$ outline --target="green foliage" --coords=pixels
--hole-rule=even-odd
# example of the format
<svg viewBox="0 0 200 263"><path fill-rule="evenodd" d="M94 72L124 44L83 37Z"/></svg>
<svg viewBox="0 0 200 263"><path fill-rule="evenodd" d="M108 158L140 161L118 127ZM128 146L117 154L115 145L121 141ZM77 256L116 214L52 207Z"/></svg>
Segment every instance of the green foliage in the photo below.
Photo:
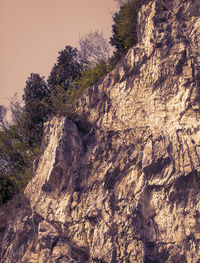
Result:
<svg viewBox="0 0 200 263"><path fill-rule="evenodd" d="M111 63L103 61L101 61L101 62L97 64L93 67L88 68L82 72L82 76L80 78L77 82L78 85L81 91L83 91L90 86L94 84L100 80L100 78L107 74L113 67Z"/></svg>
<svg viewBox="0 0 200 263"><path fill-rule="evenodd" d="M8 200L15 194L23 191L26 185L29 181L31 177L31 164L35 156L35 152L27 149L25 144L21 140L21 136L18 136L13 126L5 131L0 131L0 204Z"/></svg>
<svg viewBox="0 0 200 263"><path fill-rule="evenodd" d="M112 27L112 36L110 39L110 44L115 47L118 52L126 53L128 50L130 48L135 44L137 43L137 18L138 8L137 8L139 0L132 0L125 3L125 4L121 6L119 12L116 13L113 18L114 23Z"/></svg>
<svg viewBox="0 0 200 263"><path fill-rule="evenodd" d="M66 46L64 50L60 51L57 59L57 63L54 66L47 81L49 87L51 91L57 86L61 86L66 90L68 89L72 81L73 82L80 74L81 70L81 66L79 62L78 61L77 53L77 49L70 46Z"/></svg>
<svg viewBox="0 0 200 263"><path fill-rule="evenodd" d="M0 204L4 203L17 193L22 192L29 181L32 175L32 161L36 158L38 151L38 147L40 143L41 138L42 137L38 135L42 133L42 128L37 130L37 123L35 123L35 128L33 124L34 120L32 113L28 115L26 106L30 103L31 106L33 102L38 102L38 100L31 97L30 95L23 108L15 97L11 104L11 108L13 119L9 126L4 126L0 132ZM38 110L37 115L41 114ZM30 125L32 125L32 129L30 129ZM30 143L30 139L33 141Z"/></svg>
<svg viewBox="0 0 200 263"><path fill-rule="evenodd" d="M47 100L50 92L44 79L44 77L40 77L40 75L31 73L29 77L26 82L26 86L24 90L23 101L24 99L25 104L23 109L23 113L18 118L17 122L20 122L20 126L22 127L23 125L23 131L26 135L26 139L28 144L31 146L36 143L40 143L42 135L43 125L44 121L48 120L47 119L47 115L49 114L49 110L42 101ZM18 124L19 127L19 123Z"/></svg>
<svg viewBox="0 0 200 263"><path fill-rule="evenodd" d="M78 93L77 85L75 87L74 80L80 75L80 66L76 59L76 54L77 50L67 46L66 49L60 52L57 62L52 71L49 80L50 87L48 87L43 77L41 77L37 74L30 74L29 78L27 79L23 97L24 104L23 108L17 101L12 102L11 108L13 120L9 127L5 127L3 124L5 112L3 106L1 109L1 123L2 131L0 131L0 181L1 185L0 190L0 203L4 203L15 194L24 190L32 175L32 163L37 154L43 134L43 124L48 118L49 114L55 113L53 114L61 113L65 114L70 111Z"/></svg>
<svg viewBox="0 0 200 263"><path fill-rule="evenodd" d="M48 93L49 93L48 88L44 79L44 77L40 77L40 75L38 74L31 73L26 82L26 86L24 90L24 95L22 96L25 103L26 104L34 100L39 101L40 101L45 97L46 97Z"/></svg>
<svg viewBox="0 0 200 263"><path fill-rule="evenodd" d="M73 82L68 88L66 91L63 86L59 85L55 86L51 93L50 94L48 100L48 106L44 100L44 103L50 110L52 114L58 114L67 115L73 111L74 104L75 102L79 97L81 93L81 91L76 82Z"/></svg>
<svg viewBox="0 0 200 263"><path fill-rule="evenodd" d="M15 186L14 186L13 182L6 177L2 175L0 175L0 205L4 203L10 199L11 199L11 198L16 192Z"/></svg>
<svg viewBox="0 0 200 263"><path fill-rule="evenodd" d="M94 84L97 82L111 70L114 68L115 62L112 58L108 62L102 61L101 61L97 64L94 66L89 67L82 72L80 77L76 80L70 83L67 90L61 85L56 85L50 94L49 99L49 105L50 109L53 114L63 114L67 115L73 113L74 107L74 105L76 101L84 91L85 89Z"/></svg>

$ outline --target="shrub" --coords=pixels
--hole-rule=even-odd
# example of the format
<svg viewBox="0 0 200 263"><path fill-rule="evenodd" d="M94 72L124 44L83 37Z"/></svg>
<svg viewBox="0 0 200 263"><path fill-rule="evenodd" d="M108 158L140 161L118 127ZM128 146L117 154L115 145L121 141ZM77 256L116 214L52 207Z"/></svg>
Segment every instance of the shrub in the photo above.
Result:
<svg viewBox="0 0 200 263"><path fill-rule="evenodd" d="M93 67L88 68L82 72L82 76L80 78L77 82L78 85L80 90L83 91L88 87L96 83L97 82L113 68L111 61L108 62L102 61L101 62L97 64Z"/></svg>
<svg viewBox="0 0 200 263"><path fill-rule="evenodd" d="M48 105L45 101L43 102L46 107L50 109L51 113L56 115L58 114L67 115L73 111L75 102L79 97L82 93L82 91L78 86L76 82L73 82L68 88L66 91L62 85L56 85L50 95L48 99Z"/></svg>

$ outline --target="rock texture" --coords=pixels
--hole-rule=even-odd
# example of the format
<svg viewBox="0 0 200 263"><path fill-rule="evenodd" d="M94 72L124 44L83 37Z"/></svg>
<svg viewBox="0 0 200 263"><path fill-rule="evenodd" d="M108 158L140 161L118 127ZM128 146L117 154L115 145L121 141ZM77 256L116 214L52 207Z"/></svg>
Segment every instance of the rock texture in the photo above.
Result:
<svg viewBox="0 0 200 263"><path fill-rule="evenodd" d="M11 218L4 235L1 256L1 263L27 262L86 263L138 263L143 262L166 263L200 263L200 72L199 68L200 62L199 50L200 36L200 5L198 1L175 0L171 1L153 0L143 2L138 17L138 31L139 43L130 50L126 56L111 73L94 86L89 88L78 102L75 115L71 120L60 116L53 118L46 124L41 156L34 163L34 177L25 190L26 198L23 207L16 210L16 215Z"/></svg>

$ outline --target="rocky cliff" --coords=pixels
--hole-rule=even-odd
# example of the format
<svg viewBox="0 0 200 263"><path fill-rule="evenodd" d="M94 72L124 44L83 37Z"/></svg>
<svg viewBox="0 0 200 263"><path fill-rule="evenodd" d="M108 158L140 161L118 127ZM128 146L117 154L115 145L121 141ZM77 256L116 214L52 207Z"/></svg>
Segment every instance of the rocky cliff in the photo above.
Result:
<svg viewBox="0 0 200 263"><path fill-rule="evenodd" d="M53 118L46 124L41 154L34 164L34 177L25 190L25 197L22 204L16 207L15 213L9 221L2 241L1 262L6 263L46 262L51 263L87 263L140 263L144 262L191 263L200 262L200 68L199 46L200 42L200 5L199 1L173 0L154 0L142 2L138 16L138 44L132 48L114 70L98 83L88 89L77 103L75 114L72 119L59 116Z"/></svg>

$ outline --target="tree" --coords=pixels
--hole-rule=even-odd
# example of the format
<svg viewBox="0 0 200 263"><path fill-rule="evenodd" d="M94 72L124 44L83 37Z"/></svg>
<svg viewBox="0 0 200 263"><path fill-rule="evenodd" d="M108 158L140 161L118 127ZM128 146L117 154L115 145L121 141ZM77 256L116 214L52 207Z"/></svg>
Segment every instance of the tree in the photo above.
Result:
<svg viewBox="0 0 200 263"><path fill-rule="evenodd" d="M112 27L112 36L110 39L110 44L116 48L116 51L125 54L128 50L130 48L135 44L137 43L137 18L138 8L137 8L139 0L129 0L131 1L126 1L126 3L121 6L119 12L115 13L114 17L113 18L114 23ZM117 1L123 3L125 2L123 1Z"/></svg>
<svg viewBox="0 0 200 263"><path fill-rule="evenodd" d="M41 77L39 74L31 73L27 80L26 81L26 85L24 90L24 94L22 97L25 103L26 104L34 100L38 101L42 101L48 94L49 93L47 85L44 79L44 77Z"/></svg>
<svg viewBox="0 0 200 263"><path fill-rule="evenodd" d="M22 137L16 134L16 125L8 127L6 131L0 131L0 204L5 202L11 198L14 194L19 192L23 190L31 177L31 163L34 156L27 149L25 144L18 139Z"/></svg>
<svg viewBox="0 0 200 263"><path fill-rule="evenodd" d="M11 124L16 123L21 117L23 109L23 101L20 99L19 98L17 93L15 93L15 94L11 99L9 107L9 109L11 113Z"/></svg>
<svg viewBox="0 0 200 263"><path fill-rule="evenodd" d="M78 53L77 49L70 46L66 46L64 50L60 51L57 59L57 63L55 64L54 65L52 70L48 78L47 82L51 92L57 85L61 86L66 90L68 89L72 82L76 79L77 79L80 74L81 70L81 66L78 60L77 51Z"/></svg>
<svg viewBox="0 0 200 263"><path fill-rule="evenodd" d="M80 38L79 43L80 46L78 54L80 59L81 63L83 63L84 67L90 66L94 66L102 61L106 61L109 59L110 53L110 49L109 45L104 37L102 31L100 34L98 31L94 31Z"/></svg>
<svg viewBox="0 0 200 263"><path fill-rule="evenodd" d="M116 3L117 1L117 3L120 7L133 0L114 0Z"/></svg>
<svg viewBox="0 0 200 263"><path fill-rule="evenodd" d="M49 95L49 91L45 82L44 78L32 73L27 79L23 97L24 103L23 107L16 95L12 99L10 108L12 116L12 120L6 128L0 131L0 204L5 202L9 199L16 193L23 191L26 185L29 181L32 175L32 161L35 159L38 152L43 132L43 124L47 117L49 111L44 102L46 99L48 102ZM3 121L5 113L5 109L0 106L0 115Z"/></svg>
<svg viewBox="0 0 200 263"><path fill-rule="evenodd" d="M44 77L42 77L38 74L35 74L31 73L26 82L26 85L24 91L23 99L25 104L22 113L20 120L18 119L21 123L26 134L26 138L27 138L29 144L31 145L40 143L43 132L43 124L47 119L49 112L49 108L46 106L45 101L48 103L49 94L50 92L44 79Z"/></svg>

